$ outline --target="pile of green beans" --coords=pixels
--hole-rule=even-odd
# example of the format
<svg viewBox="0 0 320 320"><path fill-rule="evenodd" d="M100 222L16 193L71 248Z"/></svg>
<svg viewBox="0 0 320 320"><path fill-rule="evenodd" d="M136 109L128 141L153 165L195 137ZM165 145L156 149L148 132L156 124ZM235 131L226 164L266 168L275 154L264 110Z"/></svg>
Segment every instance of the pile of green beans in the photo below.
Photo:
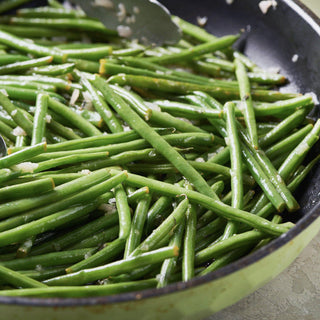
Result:
<svg viewBox="0 0 320 320"><path fill-rule="evenodd" d="M289 81L285 76L265 71L231 46L240 37L234 34L219 38L175 16L183 34L182 40L174 46L148 47L119 37L96 20L87 18L82 11L64 8L58 1L50 0L47 6L17 10L15 15L2 15L0 19L0 133L8 146L8 154L0 159L0 296L65 297L88 297L163 287L173 282L184 281L212 272L252 252L293 228L295 223L282 220L282 213L296 211L300 207L293 193L318 161L319 156L306 163L305 157L320 137L320 121L307 118L314 105L311 95L278 92L278 87ZM0 13L5 14L28 0L5 1L0 3Z"/></svg>

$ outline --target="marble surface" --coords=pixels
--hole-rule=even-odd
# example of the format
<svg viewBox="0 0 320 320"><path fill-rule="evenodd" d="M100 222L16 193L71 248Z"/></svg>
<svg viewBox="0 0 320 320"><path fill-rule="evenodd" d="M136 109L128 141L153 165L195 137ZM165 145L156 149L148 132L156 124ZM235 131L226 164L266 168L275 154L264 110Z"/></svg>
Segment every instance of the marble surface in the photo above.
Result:
<svg viewBox="0 0 320 320"><path fill-rule="evenodd" d="M320 232L304 250L291 266L266 285L234 305L223 310L213 315L205 320L303 320L320 320ZM313 12L320 16L320 0L302 0Z"/></svg>
<svg viewBox="0 0 320 320"><path fill-rule="evenodd" d="M205 320L301 320L320 320L320 256L319 252L320 244L320 232L304 250L291 266L266 285L240 301L234 305L218 312Z"/></svg>

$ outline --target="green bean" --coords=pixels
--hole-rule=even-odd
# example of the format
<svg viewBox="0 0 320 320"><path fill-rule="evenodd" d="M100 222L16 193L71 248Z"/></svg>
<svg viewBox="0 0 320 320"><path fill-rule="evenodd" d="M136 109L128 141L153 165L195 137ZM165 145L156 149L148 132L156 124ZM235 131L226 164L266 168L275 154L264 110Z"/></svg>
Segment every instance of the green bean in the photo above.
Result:
<svg viewBox="0 0 320 320"><path fill-rule="evenodd" d="M66 297L64 298L73 297L82 297L103 296L141 290L156 287L157 279L149 279L147 280L143 280L131 282L125 282L117 284L99 285L94 285L81 287L77 286L71 287L73 286L63 287L59 286L46 288L45 290L39 289L8 290L4 290L0 291L0 295L9 296L19 296L42 297Z"/></svg>
<svg viewBox="0 0 320 320"><path fill-rule="evenodd" d="M214 271L238 259L243 256L249 251L246 245L242 248L239 248L235 250L229 252L217 258L208 266L197 275L202 276Z"/></svg>
<svg viewBox="0 0 320 320"><path fill-rule="evenodd" d="M17 15L23 17L54 17L52 18L58 17L60 18L64 17L81 18L86 16L82 10L73 10L62 8L39 7L36 8L25 8L17 10Z"/></svg>
<svg viewBox="0 0 320 320"><path fill-rule="evenodd" d="M186 21L181 18L177 16L173 16L173 20L177 23L184 33L188 35L193 37L199 41L204 42L208 42L216 39L217 38L213 35L207 32L206 30Z"/></svg>
<svg viewBox="0 0 320 320"><path fill-rule="evenodd" d="M251 71L261 71L261 69L251 60L246 56L238 51L234 51L233 54L234 58L240 60L246 67L248 69Z"/></svg>
<svg viewBox="0 0 320 320"><path fill-rule="evenodd" d="M171 72L153 71L147 70L140 68L133 67L111 63L105 59L101 59L100 62L100 66L99 73L102 75L115 75L124 73L126 74L147 76L155 78L159 78L164 79L176 81L183 81L198 84L204 84L220 86L225 87L236 87L237 83L232 81L228 81L217 79L213 79L197 75L193 75L192 77L184 77L184 73L180 72L181 73L170 71Z"/></svg>
<svg viewBox="0 0 320 320"><path fill-rule="evenodd" d="M30 255L38 255L46 253L52 251L60 251L66 248L70 247L75 244L80 244L82 240L88 237L92 238L96 237L97 232L104 229L108 231L109 237L106 238L106 241L110 241L118 235L118 226L113 226L118 222L118 218L117 213L109 214L101 217L89 222L86 224L59 236L42 244L40 244L34 247Z"/></svg>
<svg viewBox="0 0 320 320"><path fill-rule="evenodd" d="M285 181L290 175L290 173L294 172L299 165L300 165L307 153L316 142L318 141L320 132L320 120L318 119L314 125L313 129L311 131L301 142L296 148L292 150L292 151L285 161L282 164L278 171L279 173L283 178Z"/></svg>
<svg viewBox="0 0 320 320"><path fill-rule="evenodd" d="M265 154L271 159L273 159L287 152L288 152L297 146L313 128L313 125L309 124L304 127L286 138L271 146L266 150L265 149Z"/></svg>
<svg viewBox="0 0 320 320"><path fill-rule="evenodd" d="M155 229L153 231L146 239L137 246L133 252L131 252L130 256L136 256L140 254L151 250L156 249L159 243L164 237L173 233L175 228L184 217L189 203L188 199L183 199L185 200L181 201L175 210Z"/></svg>
<svg viewBox="0 0 320 320"><path fill-rule="evenodd" d="M147 234L151 233L154 228L155 221L159 215L162 215L165 210L169 209L169 208L172 204L171 198L166 196L162 196L156 201L155 201L148 211L147 215L146 228L146 234ZM165 181L169 183L173 183L174 181L174 177L170 177Z"/></svg>
<svg viewBox="0 0 320 320"><path fill-rule="evenodd" d="M133 174L129 173L126 182L128 184L135 187L148 186L150 190L157 192L163 195L174 197L178 195L185 195L193 202L200 204L209 209L226 218L241 222L242 222L269 234L279 235L287 231L291 227L289 226L276 225L266 220L244 211L229 206L198 192L175 186L167 183ZM117 174L118 170L110 170L112 175Z"/></svg>
<svg viewBox="0 0 320 320"><path fill-rule="evenodd" d="M119 217L119 238L122 239L127 239L130 233L131 225L131 213L126 193L122 185L118 185L117 187L116 185L114 192L116 201L116 205Z"/></svg>
<svg viewBox="0 0 320 320"><path fill-rule="evenodd" d="M73 250L42 254L36 256L17 259L1 262L2 266L15 270L30 270L34 269L38 266L45 267L51 267L68 264L72 264L82 260L87 256L90 255L97 250L94 248L85 248L83 249Z"/></svg>
<svg viewBox="0 0 320 320"><path fill-rule="evenodd" d="M129 194L128 195L128 202L130 205L134 204L139 201L143 198L144 198L146 194L149 194L149 190L148 187L145 187L138 189Z"/></svg>
<svg viewBox="0 0 320 320"><path fill-rule="evenodd" d="M29 147L26 148L22 150L12 154L10 154L0 159L0 168L12 167L12 166L17 164L23 161L25 161L41 153L46 151L46 143L44 142L45 143L40 143L36 145ZM7 151L10 153L10 150Z"/></svg>
<svg viewBox="0 0 320 320"><path fill-rule="evenodd" d="M231 179L232 201L232 207L240 209L244 208L243 207L243 186L242 169L241 152L241 148L237 131L235 114L234 111L234 107L235 107L233 103L226 103L225 108L226 116L226 120L228 135L228 142L230 149L231 171ZM234 234L237 227L234 222L228 222L222 239L228 238Z"/></svg>
<svg viewBox="0 0 320 320"><path fill-rule="evenodd" d="M58 76L63 75L69 73L73 71L75 67L75 64L73 63L66 63L64 64L58 65L54 65L38 67L34 67L29 70L28 73L33 75L36 74L51 76Z"/></svg>
<svg viewBox="0 0 320 320"><path fill-rule="evenodd" d="M12 128L2 121L0 119L0 133L4 136L8 138L9 140L14 141L15 141L16 137L13 133L13 132Z"/></svg>
<svg viewBox="0 0 320 320"><path fill-rule="evenodd" d="M14 54L3 54L1 55L0 56L0 66L11 64L11 63L25 61L29 59L27 56Z"/></svg>
<svg viewBox="0 0 320 320"><path fill-rule="evenodd" d="M220 242L215 243L207 248L200 251L196 253L195 258L195 264L198 265L208 261L213 258L219 255L224 254L229 250L233 250L239 248L244 245L254 244L267 236L263 232L255 230L251 230L241 234L237 234L227 239L219 241Z"/></svg>
<svg viewBox="0 0 320 320"><path fill-rule="evenodd" d="M176 116L182 116L186 118L192 119L211 118L221 118L223 115L223 111L213 110L205 110L199 107L196 107L191 105L183 104L178 102L174 102L166 100L157 100L152 102L157 104L161 109L161 111L165 111L171 113Z"/></svg>
<svg viewBox="0 0 320 320"><path fill-rule="evenodd" d="M2 75L1 77L0 75L0 80L14 81L32 83L46 84L50 83L55 87L59 89L67 90L74 89L82 89L82 86L78 84L72 83L60 78L51 77L42 75L28 75L24 76L18 75Z"/></svg>
<svg viewBox="0 0 320 320"><path fill-rule="evenodd" d="M4 31L0 31L0 43L6 44L8 46L19 50L20 51L33 54L37 56L53 56L53 61L58 62L63 62L67 58L66 57L60 50L37 45L29 42Z"/></svg>
<svg viewBox="0 0 320 320"><path fill-rule="evenodd" d="M109 84L127 85L135 87L141 87L145 89L159 90L167 93L186 94L196 91L203 91L208 93L217 99L228 100L239 98L239 89L231 87L225 88L221 87L217 87L210 85L196 84L185 82L175 81L163 79L124 74L124 75L113 76L108 79ZM273 91L253 89L252 92L252 97L256 100L270 102L281 100L285 100L298 97L300 95L293 93L282 93L277 91ZM257 108L262 109L262 106Z"/></svg>
<svg viewBox="0 0 320 320"><path fill-rule="evenodd" d="M112 133L121 132L123 131L123 128L120 122L116 117L112 111L104 100L94 87L91 84L85 76L85 75L81 73L80 75L82 84L89 92L91 96L93 104L96 110L98 111L102 118L105 122Z"/></svg>
<svg viewBox="0 0 320 320"><path fill-rule="evenodd" d="M151 201L152 198L150 194L147 194L138 202L133 218L130 230L125 246L124 257L125 259L129 257L132 252L136 249L141 242L141 239L143 235L143 230L147 216L148 211Z"/></svg>
<svg viewBox="0 0 320 320"><path fill-rule="evenodd" d="M47 112L48 104L48 100L49 96L44 94L39 94L37 98L36 105L33 128L32 136L31 145L34 145L40 143L44 140L45 132L45 127L46 123L45 119Z"/></svg>
<svg viewBox="0 0 320 320"><path fill-rule="evenodd" d="M13 87L24 88L38 90L42 90L51 92L55 92L57 88L54 85L41 83L33 82L21 82L14 80L0 80L0 85L8 86Z"/></svg>
<svg viewBox="0 0 320 320"><path fill-rule="evenodd" d="M112 54L112 47L110 46L101 46L93 48L73 49L61 49L62 52L70 58L78 58L95 61L103 58Z"/></svg>
<svg viewBox="0 0 320 320"><path fill-rule="evenodd" d="M143 267L150 264L155 264L161 262L167 258L173 257L178 255L178 247L163 247L163 248L152 251L136 256L130 257L124 260L119 260L109 264L102 266L94 268L86 269L73 273L50 279L43 281L50 286L58 286L71 284L76 285L81 285L104 278L109 276L118 275L130 271L135 268Z"/></svg>
<svg viewBox="0 0 320 320"><path fill-rule="evenodd" d="M195 205L189 204L188 208L186 212L186 223L184 239L183 253L182 266L182 280L187 281L194 277L194 266L195 244L195 237L196 233L197 221L196 209Z"/></svg>
<svg viewBox="0 0 320 320"><path fill-rule="evenodd" d="M158 281L157 288L159 288L163 287L167 285L170 277L174 272L177 266L177 261L178 257L173 257L165 260L162 264L160 272L157 276ZM182 221L177 227L171 240L170 241L169 245L172 246L176 246L174 247L180 248L183 240L184 231L185 227L184 225L184 221Z"/></svg>
<svg viewBox="0 0 320 320"><path fill-rule="evenodd" d="M24 198L30 197L45 193L54 189L55 186L52 178L44 178L44 179L22 183L15 185L0 188L0 201L11 201L19 199Z"/></svg>
<svg viewBox="0 0 320 320"><path fill-rule="evenodd" d="M131 130L126 132L116 133L106 135L102 135L89 137L85 137L77 140L69 141L64 142L50 145L47 146L47 151L52 152L66 150L73 150L82 148L86 148L102 146L112 144L128 142L139 138L139 135L135 131Z"/></svg>
<svg viewBox="0 0 320 320"><path fill-rule="evenodd" d="M232 45L239 37L238 35L236 36L231 35L212 40L209 42L195 46L189 49L182 50L181 52L168 55L163 55L159 57L148 58L149 61L154 62L161 64L170 64L187 60L197 57L209 52L212 52L226 48Z"/></svg>
<svg viewBox="0 0 320 320"><path fill-rule="evenodd" d="M252 101L251 90L249 80L246 73L245 67L240 60L236 59L235 60L236 76L238 80L241 102L241 106L242 106L241 110L244 116L245 121L249 137L251 142L255 149L258 149L258 137L256 125L255 115Z"/></svg>
<svg viewBox="0 0 320 320"><path fill-rule="evenodd" d="M230 61L212 56L211 56L207 58L206 57L205 61L211 64L213 64L222 69L220 70L226 71L232 73L234 73L236 68L234 62L230 62Z"/></svg>
<svg viewBox="0 0 320 320"><path fill-rule="evenodd" d="M81 270L90 268L97 267L102 264L105 264L109 262L114 258L118 256L123 250L125 246L125 240L123 239L117 239L109 243L105 244L104 248L87 258L67 268L66 271L68 273L72 273L77 272Z"/></svg>
<svg viewBox="0 0 320 320"><path fill-rule="evenodd" d="M2 106L10 116L16 124L22 128L29 136L32 136L33 125L31 121L26 117L22 110L16 107L9 99L6 95L1 92L0 93L0 102Z"/></svg>
<svg viewBox="0 0 320 320"><path fill-rule="evenodd" d="M102 134L100 130L99 130L82 117L73 111L62 103L50 97L48 101L48 104L49 108L61 115L70 121L73 125L77 127L87 135L89 136L93 136L100 135Z"/></svg>
<svg viewBox="0 0 320 320"><path fill-rule="evenodd" d="M37 95L40 93L45 93L49 95L51 97L60 101L65 101L65 99L59 94L54 92L42 90L42 89L38 90L25 88L21 88L8 85L4 85L0 86L5 90L10 98L14 100L21 100L36 101Z"/></svg>
<svg viewBox="0 0 320 320"><path fill-rule="evenodd" d="M21 62L21 61L5 65L0 66L0 75L14 73L18 71L22 71L35 67L46 65L51 63L53 59L52 55L47 57L45 57L36 59L32 59L24 61Z"/></svg>
<svg viewBox="0 0 320 320"><path fill-rule="evenodd" d="M280 74L265 72L256 71L254 72L248 72L247 75L251 82L255 82L260 84L264 84L281 85L285 84L287 81L286 77Z"/></svg>
<svg viewBox="0 0 320 320"><path fill-rule="evenodd" d="M263 151L257 151L251 147L250 143L246 142L249 150L257 162L264 168L265 172L273 185L274 185L276 189L285 202L286 205L289 211L294 211L299 209L299 205L295 198L287 187L284 181L269 159L265 155ZM244 137L243 132L241 132L242 137Z"/></svg>
<svg viewBox="0 0 320 320"><path fill-rule="evenodd" d="M64 274L64 268L58 267L54 268L51 268L39 270L40 271L34 270L24 270L19 271L20 273L38 281L42 281L46 279Z"/></svg>
<svg viewBox="0 0 320 320"><path fill-rule="evenodd" d="M303 96L293 97L288 99L284 101L278 101L271 103L254 103L254 110L257 117L264 116L268 116L268 115L280 117L286 117L290 115L298 109L307 107L313 104L312 98L307 95L301 95Z"/></svg>
<svg viewBox="0 0 320 320"><path fill-rule="evenodd" d="M47 27L40 28L32 26L22 26L3 24L0 24L0 29L6 32L19 37L24 38L36 38L57 37L61 37L61 39L70 40L77 40L81 39L81 34L74 32L64 30L60 30ZM1 23L6 23L4 22L0 22ZM10 21L10 16L9 19Z"/></svg>
<svg viewBox="0 0 320 320"><path fill-rule="evenodd" d="M164 127L171 127L182 132L202 132L204 131L195 126L182 120L176 118L166 113L155 110L151 110L146 107L142 98L137 95L117 86L111 86L112 89L118 94L141 116L153 123L160 125Z"/></svg>
<svg viewBox="0 0 320 320"><path fill-rule="evenodd" d="M282 121L276 126L263 136L259 138L259 145L263 148L269 147L272 144L277 141L282 137L286 136L289 132L301 124L303 120L304 120L307 113L307 110L303 109L299 109L292 114L290 115Z"/></svg>
<svg viewBox="0 0 320 320"><path fill-rule="evenodd" d="M3 183L11 180L16 178L21 175L21 171L13 171L10 169L0 169L0 183Z"/></svg>
<svg viewBox="0 0 320 320"><path fill-rule="evenodd" d="M95 73L99 73L99 68L100 66L98 62L82 59L68 58L67 61L75 64L75 67L79 70L84 72Z"/></svg>
<svg viewBox="0 0 320 320"><path fill-rule="evenodd" d="M10 18L10 23L16 25L28 26L47 27L48 25L52 28L63 29L68 29L80 31L87 31L98 32L104 35L109 36L117 36L117 32L114 30L106 29L103 24L99 21L85 18L33 18L15 17Z"/></svg>
<svg viewBox="0 0 320 320"><path fill-rule="evenodd" d="M11 270L7 268L2 265L0 265L0 274L2 279L4 279L12 285L18 288L45 288L48 287L44 284L40 282L30 278L18 272Z"/></svg>
<svg viewBox="0 0 320 320"><path fill-rule="evenodd" d="M33 170L35 173L44 171L50 169L60 167L66 165L76 165L76 164L81 162L82 163L88 161L99 161L99 159L102 159L102 161L108 157L108 153L106 152L97 152L99 153L80 154L76 154L49 160L37 163L34 169Z"/></svg>
<svg viewBox="0 0 320 320"><path fill-rule="evenodd" d="M112 241L116 239L119 233L119 228L117 225L109 229L101 231L94 236L90 236L71 246L70 249L74 249L83 248L90 246L100 247L104 245L107 242Z"/></svg>
<svg viewBox="0 0 320 320"><path fill-rule="evenodd" d="M8 11L17 7L25 3L30 2L32 2L29 0L5 0L1 2L0 7L0 13L2 13Z"/></svg>
<svg viewBox="0 0 320 320"><path fill-rule="evenodd" d="M295 191L296 189L301 183L302 182L313 167L318 161L319 160L319 156L318 156L311 161L300 174L296 177L288 184L288 188L289 188L291 192ZM256 209L257 208L254 208L250 211L262 217L268 217L270 214L274 213L274 208L271 203L264 202L261 206Z"/></svg>
<svg viewBox="0 0 320 320"><path fill-rule="evenodd" d="M194 184L196 188L213 197L216 196L209 187L197 171L182 158L180 154L176 151L151 128L118 96L112 90L100 77L95 77L93 84L101 91L105 98L116 110L123 119L144 138L174 165L190 182Z"/></svg>
<svg viewBox="0 0 320 320"><path fill-rule="evenodd" d="M5 204L0 204L0 214L1 218L5 217L9 217L12 215L16 215L20 213L37 207L43 205L57 201L67 197L67 196L81 191L88 188L93 185L98 183L109 177L111 175L105 170L103 169L92 173L88 175L74 180L57 187L52 191L42 195L35 197L9 202ZM29 148L35 148L34 146ZM0 223L1 225L3 222Z"/></svg>
<svg viewBox="0 0 320 320"><path fill-rule="evenodd" d="M103 204L104 199L96 199L85 205L76 206L53 214L25 224L21 226L2 232L0 236L0 244L3 246L13 243L26 240L28 237L36 235L49 230L53 230L57 227L69 222L90 212L97 208L102 202ZM109 191L108 190L107 186L105 191Z"/></svg>

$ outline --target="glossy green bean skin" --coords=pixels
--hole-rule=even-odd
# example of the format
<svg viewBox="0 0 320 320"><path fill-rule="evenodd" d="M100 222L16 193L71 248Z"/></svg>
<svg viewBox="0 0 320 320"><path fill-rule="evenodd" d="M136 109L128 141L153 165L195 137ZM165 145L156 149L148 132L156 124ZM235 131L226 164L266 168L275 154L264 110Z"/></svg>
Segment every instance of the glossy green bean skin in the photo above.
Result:
<svg viewBox="0 0 320 320"><path fill-rule="evenodd" d="M130 271L134 267L136 268L145 266L151 263L152 264L158 263L168 258L172 257L177 256L178 252L178 248L174 247L165 247L160 249L152 251L136 256L128 258L125 260L119 260L109 264L95 268L85 269L81 271L50 279L43 282L50 286L57 286L72 284L77 285L84 284L109 276L121 274Z"/></svg>

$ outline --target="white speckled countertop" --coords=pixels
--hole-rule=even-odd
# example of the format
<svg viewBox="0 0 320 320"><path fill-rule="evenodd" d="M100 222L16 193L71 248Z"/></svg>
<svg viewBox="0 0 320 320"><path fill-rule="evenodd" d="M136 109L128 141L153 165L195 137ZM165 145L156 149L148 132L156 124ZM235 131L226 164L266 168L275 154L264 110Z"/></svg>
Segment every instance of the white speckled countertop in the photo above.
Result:
<svg viewBox="0 0 320 320"><path fill-rule="evenodd" d="M219 312L205 320L320 320L320 232L290 267L266 285L234 305ZM315 13L320 17L320 0L299 0L305 4Z"/></svg>

